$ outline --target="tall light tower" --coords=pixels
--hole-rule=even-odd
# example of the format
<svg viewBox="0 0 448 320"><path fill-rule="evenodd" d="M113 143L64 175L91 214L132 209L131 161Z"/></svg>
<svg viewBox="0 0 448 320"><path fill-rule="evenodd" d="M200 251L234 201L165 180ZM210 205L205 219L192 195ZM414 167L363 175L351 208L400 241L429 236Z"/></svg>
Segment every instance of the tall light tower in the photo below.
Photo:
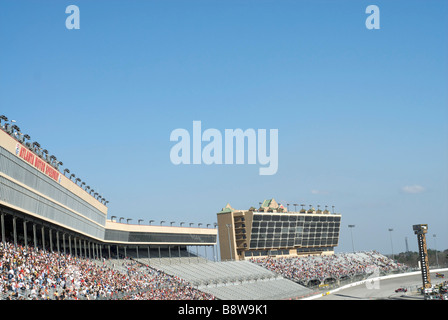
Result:
<svg viewBox="0 0 448 320"><path fill-rule="evenodd" d="M429 270L429 265L427 249L426 240L426 235L428 228L427 224L420 224L418 225L413 225L413 231L417 236L419 252L419 256L421 267L423 286L423 288L427 289L431 288L431 282Z"/></svg>
<svg viewBox="0 0 448 320"><path fill-rule="evenodd" d="M352 228L356 227L354 226L356 225L348 225L348 226L350 229L351 233L352 247L353 252L355 252L354 247L354 243L353 239Z"/></svg>
<svg viewBox="0 0 448 320"><path fill-rule="evenodd" d="M437 248L436 238L436 234L433 234L434 241L435 247L436 263L437 267L439 267L438 257Z"/></svg>
<svg viewBox="0 0 448 320"><path fill-rule="evenodd" d="M392 259L394 260L393 244L392 239L392 233L393 229L391 228L388 229L388 230L390 233L391 248L392 252Z"/></svg>

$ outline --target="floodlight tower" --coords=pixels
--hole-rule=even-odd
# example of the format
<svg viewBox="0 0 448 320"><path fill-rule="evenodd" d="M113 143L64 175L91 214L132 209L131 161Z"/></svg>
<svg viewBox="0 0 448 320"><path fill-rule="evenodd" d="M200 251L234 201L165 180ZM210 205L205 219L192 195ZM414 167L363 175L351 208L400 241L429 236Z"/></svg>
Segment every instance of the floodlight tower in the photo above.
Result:
<svg viewBox="0 0 448 320"><path fill-rule="evenodd" d="M417 235L419 251L419 256L421 267L423 286L424 289L431 288L431 282L429 270L429 264L425 234L427 233L428 228L427 224L420 224L418 225L413 225L413 232Z"/></svg>

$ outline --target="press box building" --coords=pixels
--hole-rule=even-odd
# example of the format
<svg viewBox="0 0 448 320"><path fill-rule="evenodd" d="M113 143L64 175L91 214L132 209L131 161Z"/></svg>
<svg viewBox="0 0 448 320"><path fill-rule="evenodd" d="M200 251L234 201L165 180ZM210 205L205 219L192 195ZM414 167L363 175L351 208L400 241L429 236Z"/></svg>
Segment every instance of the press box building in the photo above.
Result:
<svg viewBox="0 0 448 320"><path fill-rule="evenodd" d="M341 218L340 214L332 213L328 210L303 209L298 212L290 212L273 199L263 201L258 209L253 207L248 210L236 210L228 204L217 215L221 260L241 260L263 256L296 256L314 254L334 254L334 249L338 244Z"/></svg>

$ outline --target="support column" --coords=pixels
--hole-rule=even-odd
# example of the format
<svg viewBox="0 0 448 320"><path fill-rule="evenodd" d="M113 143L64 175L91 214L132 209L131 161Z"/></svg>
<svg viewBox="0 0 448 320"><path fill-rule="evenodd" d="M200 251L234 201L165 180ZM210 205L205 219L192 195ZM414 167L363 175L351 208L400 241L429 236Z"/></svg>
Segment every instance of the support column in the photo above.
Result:
<svg viewBox="0 0 448 320"><path fill-rule="evenodd" d="M69 253L71 257L72 255L72 247L71 242L72 244L71 236L69 233Z"/></svg>
<svg viewBox="0 0 448 320"><path fill-rule="evenodd" d="M24 236L25 248L28 249L27 236L27 221L25 220L23 220L23 224Z"/></svg>
<svg viewBox="0 0 448 320"><path fill-rule="evenodd" d="M45 241L44 226L41 227L42 243L42 248L45 252Z"/></svg>
<svg viewBox="0 0 448 320"><path fill-rule="evenodd" d="M169 264L171 264L171 254L170 245L168 245L169 255Z"/></svg>
<svg viewBox="0 0 448 320"><path fill-rule="evenodd" d="M56 236L57 250L59 254L61 253L60 248L60 246L59 241L60 243L59 235L59 231L56 231Z"/></svg>
<svg viewBox="0 0 448 320"><path fill-rule="evenodd" d="M1 224L1 228L2 238L2 242L5 243L6 241L5 230L4 215L5 215L2 211L0 216Z"/></svg>
<svg viewBox="0 0 448 320"><path fill-rule="evenodd" d="M36 225L37 224L33 223L33 231L34 245L34 249L37 250L37 234Z"/></svg>
<svg viewBox="0 0 448 320"><path fill-rule="evenodd" d="M17 246L17 238L16 223L16 219L17 219L14 215L13 220L13 236L14 246Z"/></svg>
<svg viewBox="0 0 448 320"><path fill-rule="evenodd" d="M50 227L49 231L49 235L50 247L50 252L53 252L52 236L52 231Z"/></svg>

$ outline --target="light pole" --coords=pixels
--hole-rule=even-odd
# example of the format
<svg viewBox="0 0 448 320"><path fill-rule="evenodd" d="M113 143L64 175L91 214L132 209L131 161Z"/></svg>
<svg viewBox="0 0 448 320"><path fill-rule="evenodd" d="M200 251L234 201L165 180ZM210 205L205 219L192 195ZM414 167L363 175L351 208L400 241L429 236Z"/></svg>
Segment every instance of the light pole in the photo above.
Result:
<svg viewBox="0 0 448 320"><path fill-rule="evenodd" d="M392 233L393 229L391 228L388 229L388 230L390 233L391 248L392 250L392 259L394 260L393 244L392 239Z"/></svg>
<svg viewBox="0 0 448 320"><path fill-rule="evenodd" d="M354 248L354 244L352 230L355 226L356 225L348 225L348 226L350 229L351 233L352 247L353 253L355 252Z"/></svg>
<svg viewBox="0 0 448 320"><path fill-rule="evenodd" d="M439 267L438 256L437 248L436 239L436 234L433 234L434 242L435 246L435 250L436 260L437 267Z"/></svg>

